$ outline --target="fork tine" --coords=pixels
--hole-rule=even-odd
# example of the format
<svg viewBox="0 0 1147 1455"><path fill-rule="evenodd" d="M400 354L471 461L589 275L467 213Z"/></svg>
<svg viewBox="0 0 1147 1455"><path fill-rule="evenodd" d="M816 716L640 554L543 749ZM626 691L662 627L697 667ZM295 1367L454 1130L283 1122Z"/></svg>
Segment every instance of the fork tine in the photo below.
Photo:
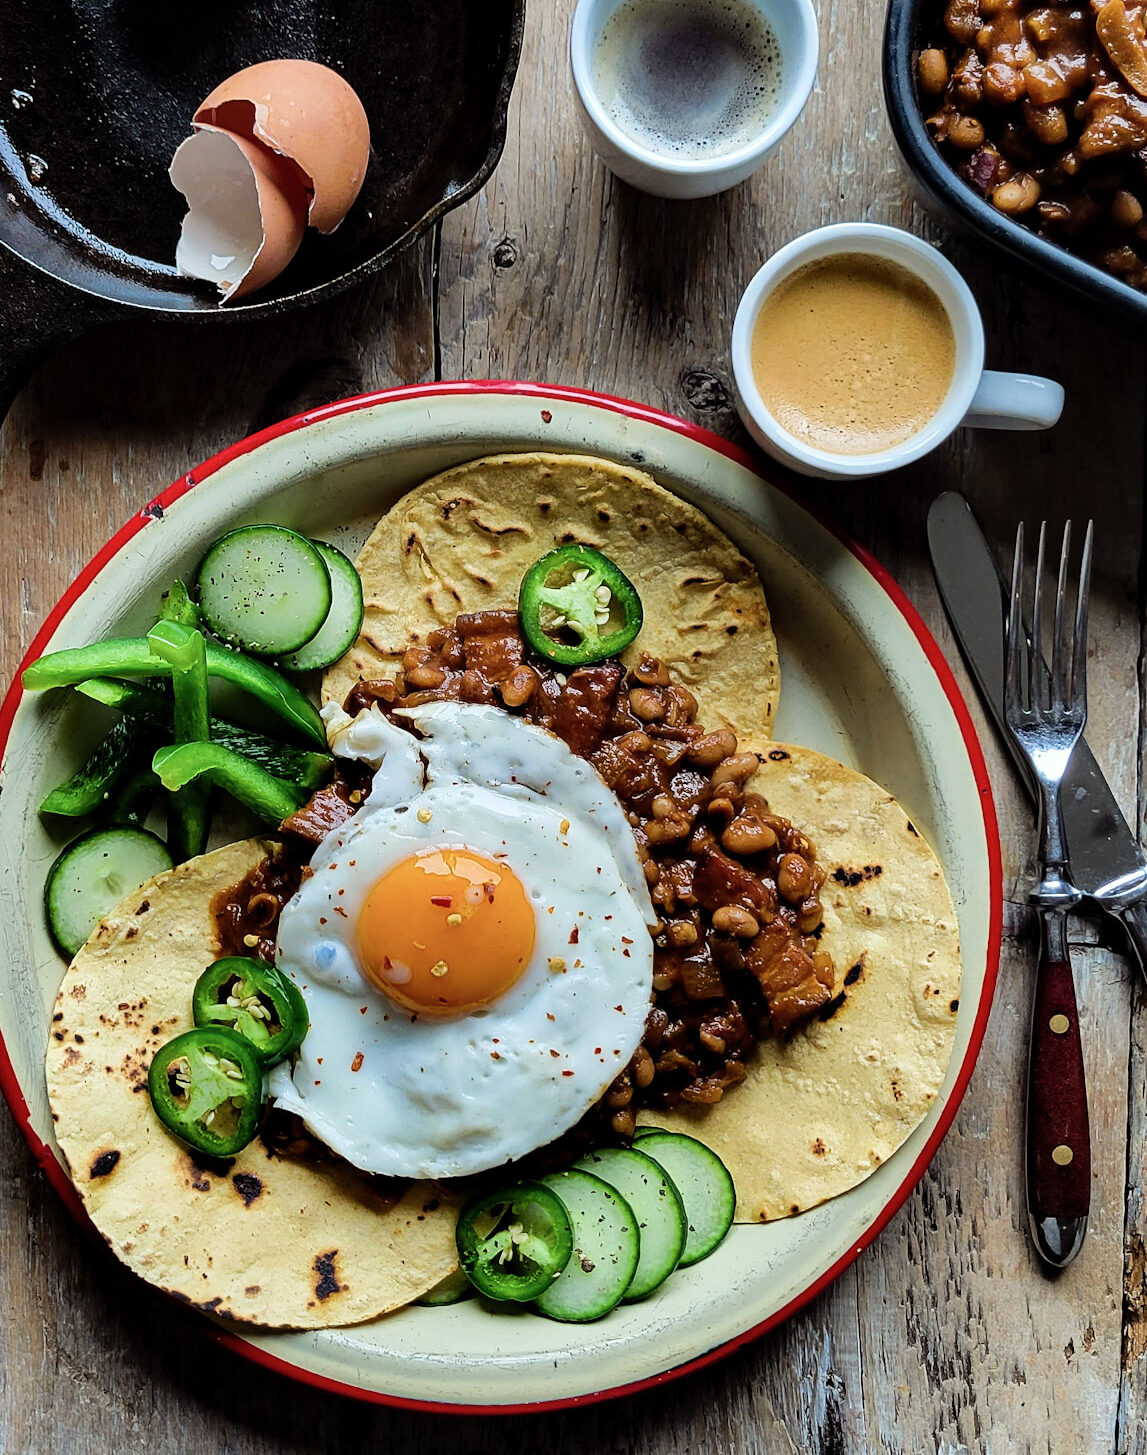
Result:
<svg viewBox="0 0 1147 1455"><path fill-rule="evenodd" d="M1021 595L1024 552L1024 529L1022 521L1017 528L1013 560L1010 603L1007 626L1005 676L1005 702L1009 711L1013 709L1022 710L1024 705L1022 699L1022 653L1025 645L1023 628Z"/></svg>
<svg viewBox="0 0 1147 1455"><path fill-rule="evenodd" d="M1043 677L1042 628L1044 571L1046 550L1046 521L1041 521L1038 541L1036 569L1032 610L1030 649L1028 659L1028 705L1034 711L1047 704L1047 698Z"/></svg>
<svg viewBox="0 0 1147 1455"><path fill-rule="evenodd" d="M1087 639L1089 592L1093 538L1093 521L1089 520L1086 530L1077 595L1075 629L1073 648L1072 699L1082 710L1082 720L1086 723L1087 705Z"/></svg>
<svg viewBox="0 0 1147 1455"><path fill-rule="evenodd" d="M1074 653L1070 651L1069 633L1071 628L1066 608L1067 581L1072 532L1071 521L1067 520L1064 525L1056 592L1052 644L1050 692L1050 705L1054 708L1063 708L1068 704L1069 684L1073 681Z"/></svg>

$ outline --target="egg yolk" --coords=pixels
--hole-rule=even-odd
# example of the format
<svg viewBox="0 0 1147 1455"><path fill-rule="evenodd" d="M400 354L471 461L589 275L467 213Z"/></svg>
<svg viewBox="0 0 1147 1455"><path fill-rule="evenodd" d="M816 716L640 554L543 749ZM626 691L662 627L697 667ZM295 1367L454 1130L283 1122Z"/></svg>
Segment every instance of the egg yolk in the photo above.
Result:
<svg viewBox="0 0 1147 1455"><path fill-rule="evenodd" d="M441 1015L463 1013L489 1004L513 985L529 961L535 938L535 914L520 880L505 864L468 849L447 848L420 853L397 864L378 880L362 905L357 928L360 962L365 978L397 1004L418 1014Z"/></svg>

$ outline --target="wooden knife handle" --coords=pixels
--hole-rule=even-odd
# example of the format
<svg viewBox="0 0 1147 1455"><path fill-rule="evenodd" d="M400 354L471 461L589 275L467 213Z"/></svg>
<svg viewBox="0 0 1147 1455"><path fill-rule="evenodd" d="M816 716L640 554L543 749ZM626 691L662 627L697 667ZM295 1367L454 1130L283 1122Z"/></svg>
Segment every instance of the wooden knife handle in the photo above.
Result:
<svg viewBox="0 0 1147 1455"><path fill-rule="evenodd" d="M1090 1200L1091 1166L1088 1108L1078 1013L1072 971L1066 947L1065 914L1061 909L1041 912L1041 947L1034 995L1029 1058L1027 1122L1027 1181L1028 1209L1034 1224L1049 1219L1069 1220L1087 1218Z"/></svg>

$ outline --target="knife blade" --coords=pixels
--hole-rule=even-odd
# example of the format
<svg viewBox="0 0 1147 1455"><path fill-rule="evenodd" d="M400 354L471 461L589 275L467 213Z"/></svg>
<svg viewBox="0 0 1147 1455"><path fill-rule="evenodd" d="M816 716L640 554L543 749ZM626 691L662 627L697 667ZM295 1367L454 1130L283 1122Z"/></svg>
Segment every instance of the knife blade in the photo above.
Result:
<svg viewBox="0 0 1147 1455"><path fill-rule="evenodd" d="M1005 723L1003 707L1006 586L995 559L967 500L957 492L945 492L934 501L928 513L927 536L939 589L964 654L984 700L1030 794L1034 795L1027 766L1019 755ZM1147 861L1085 739L1081 739L1073 754L1062 784L1061 800L1072 878L1078 889L1123 925L1141 972L1147 975Z"/></svg>

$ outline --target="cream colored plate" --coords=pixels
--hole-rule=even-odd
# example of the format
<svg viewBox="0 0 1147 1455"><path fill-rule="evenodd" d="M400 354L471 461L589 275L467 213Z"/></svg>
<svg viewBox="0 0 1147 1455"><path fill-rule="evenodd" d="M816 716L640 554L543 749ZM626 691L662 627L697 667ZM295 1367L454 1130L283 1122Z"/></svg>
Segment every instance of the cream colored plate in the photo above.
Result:
<svg viewBox="0 0 1147 1455"><path fill-rule="evenodd" d="M233 448L179 482L128 526L67 594L31 653L147 630L160 589L190 568L222 530L247 521L280 521L356 549L378 516L407 488L441 469L488 453L539 448L594 453L637 465L708 512L757 563L780 642L783 690L776 737L817 747L888 785L937 849L953 889L964 954L964 981L951 1068L931 1114L891 1159L851 1192L797 1218L759 1227L737 1227L710 1261L677 1273L647 1301L619 1308L597 1325L563 1325L517 1311L490 1313L472 1302L439 1309L412 1308L365 1326L317 1333L246 1335L217 1331L230 1347L303 1379L375 1399L452 1407L517 1408L600 1397L703 1361L778 1322L846 1266L904 1199L937 1147L968 1081L989 1008L999 950L999 845L983 761L957 690L932 640L893 582L752 470L749 458L714 436L644 408L574 391L508 384L417 386L347 403L290 422ZM62 966L47 937L40 904L45 873L59 847L35 812L43 793L80 763L100 727L64 693L25 698L14 685L0 715L0 742L7 737L0 777L0 1082L26 1135L61 1190L72 1191L56 1161L42 1068L51 1007Z"/></svg>

